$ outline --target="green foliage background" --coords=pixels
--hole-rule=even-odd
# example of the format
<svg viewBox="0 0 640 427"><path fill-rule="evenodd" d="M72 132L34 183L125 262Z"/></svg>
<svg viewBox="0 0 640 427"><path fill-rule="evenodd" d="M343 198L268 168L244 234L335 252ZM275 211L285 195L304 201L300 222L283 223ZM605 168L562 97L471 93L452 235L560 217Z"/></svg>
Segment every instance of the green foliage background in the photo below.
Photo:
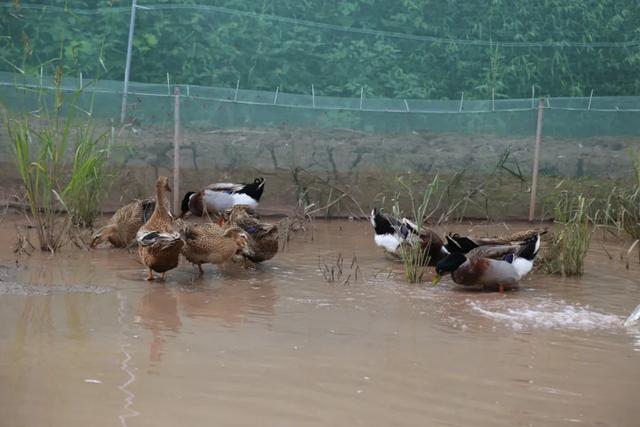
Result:
<svg viewBox="0 0 640 427"><path fill-rule="evenodd" d="M204 0L140 0L139 5L153 8L138 10L131 76L132 82L165 82L167 72L175 83L234 87L239 79L242 88L309 93L312 83L318 95L359 96L361 86L366 88L367 96L440 99L458 99L462 90L467 98L489 98L494 89L497 98L518 98L530 96L534 84L538 93L556 96L588 96L592 88L597 95L638 95L640 91L640 44L623 47L503 46L499 42L619 42L640 41L640 8L636 0L481 0L467 1L445 0L210 0L206 5L259 14L253 17L225 11L188 8L156 9L152 6L205 4ZM129 0L67 1L61 0L39 1L59 9L29 8L29 4L16 0L0 7L0 70L37 73L42 65L46 74L52 75L63 45L65 74L120 80L123 78L130 6ZM460 40L480 40L496 44L472 45L442 41L423 41L337 30L323 24ZM284 22L265 15L289 18L298 22ZM298 20L312 21L321 25L308 26ZM93 12L79 14L76 9Z"/></svg>

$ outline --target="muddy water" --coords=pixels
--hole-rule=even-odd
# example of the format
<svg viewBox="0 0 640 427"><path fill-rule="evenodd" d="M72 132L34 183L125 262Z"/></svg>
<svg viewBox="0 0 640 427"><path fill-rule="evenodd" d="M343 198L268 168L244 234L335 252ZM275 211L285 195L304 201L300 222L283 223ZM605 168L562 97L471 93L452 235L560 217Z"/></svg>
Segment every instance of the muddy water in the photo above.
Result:
<svg viewBox="0 0 640 427"><path fill-rule="evenodd" d="M365 222L316 222L312 236L294 238L286 250L256 270L246 271L237 266L207 267L204 278L197 278L194 269L186 263L168 274L166 282L147 283L134 253L107 248L88 252L68 248L56 256L37 254L18 262L7 243L0 251L0 299L0 413L2 426L247 426L379 426L447 425L452 426L560 426L564 425L635 426L640 422L640 327L622 327L622 322L640 301L640 269L636 261L629 270L617 259L623 245L612 241L593 243L584 277L572 281L538 274L523 282L520 290L503 295L460 291L445 280L441 287L407 285L398 267L373 246L371 226ZM503 226L452 226L454 230L486 233ZM12 241L13 225L11 217L2 223L2 242ZM327 282L318 266L334 267L334 282ZM340 252L344 258L341 276L334 260ZM359 267L357 280L351 262L356 254Z"/></svg>

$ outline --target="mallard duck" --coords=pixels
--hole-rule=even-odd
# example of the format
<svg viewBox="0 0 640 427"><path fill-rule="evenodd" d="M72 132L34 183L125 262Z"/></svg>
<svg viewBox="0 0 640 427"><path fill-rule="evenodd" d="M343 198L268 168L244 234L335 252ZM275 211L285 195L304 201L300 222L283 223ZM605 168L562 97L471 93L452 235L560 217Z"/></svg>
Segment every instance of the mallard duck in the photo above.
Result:
<svg viewBox="0 0 640 427"><path fill-rule="evenodd" d="M450 234L446 236L446 241L445 248L451 253L466 253L480 246L493 245L491 246L502 245L508 245L513 243L524 242L538 235L543 235L547 233L547 228L539 228L537 229L531 229L512 233L507 235L492 237L483 237L461 236L458 234Z"/></svg>
<svg viewBox="0 0 640 427"><path fill-rule="evenodd" d="M189 212L197 216L203 216L207 213L220 212L231 208L235 205L247 205L253 208L257 207L263 192L265 182L264 178L256 178L253 182L248 184L220 183L213 184L204 189L197 192L187 192L184 197L181 204L181 212L180 219Z"/></svg>
<svg viewBox="0 0 640 427"><path fill-rule="evenodd" d="M403 244L415 244L420 241L422 248L427 250L427 265L433 266L441 259L448 255L449 253L444 246L444 243L438 234L426 227L422 227L418 235L418 227L411 221L406 218L398 219L381 212L381 210L373 208L370 219L375 231L374 239L375 243L389 253L397 257L401 257L401 248Z"/></svg>
<svg viewBox="0 0 640 427"><path fill-rule="evenodd" d="M136 235L136 239L139 245L139 254L143 264L149 268L149 273L147 280L154 280L153 270L161 274L163 279L166 271L176 268L178 266L180 253L183 243L179 233L174 230L172 223L173 219L167 207L165 200L165 191L171 191L169 186L167 177L159 176L156 182L156 200L155 207L151 216L147 222L140 228Z"/></svg>
<svg viewBox="0 0 640 427"><path fill-rule="evenodd" d="M182 252L186 259L197 266L201 275L203 274L202 263L221 264L235 256L245 253L250 255L251 253L248 242L248 236L241 228L232 225L222 226L214 223L198 224L189 224L183 223L180 232L185 242Z"/></svg>
<svg viewBox="0 0 640 427"><path fill-rule="evenodd" d="M143 200L136 200L118 209L114 214L106 225L98 230L93 234L91 244L91 249L102 243L108 241L115 247L123 248L128 247L135 242L136 234L140 228L150 217L155 207L155 200L150 198Z"/></svg>
<svg viewBox="0 0 640 427"><path fill-rule="evenodd" d="M259 263L270 259L274 257L278 250L278 225L265 223L256 218L254 209L246 205L237 205L223 213L223 217L229 224L237 226L247 233L249 240L249 246L252 254L243 254L244 258L254 263Z"/></svg>
<svg viewBox="0 0 640 427"><path fill-rule="evenodd" d="M451 273L453 281L457 284L464 286L476 286L486 288L498 288L501 292L506 288L513 288L526 275L533 269L533 261L540 248L540 233L520 244L492 246L488 245L476 247L466 254L458 253L452 253L438 262L436 266L436 274L432 282L436 285L444 274Z"/></svg>

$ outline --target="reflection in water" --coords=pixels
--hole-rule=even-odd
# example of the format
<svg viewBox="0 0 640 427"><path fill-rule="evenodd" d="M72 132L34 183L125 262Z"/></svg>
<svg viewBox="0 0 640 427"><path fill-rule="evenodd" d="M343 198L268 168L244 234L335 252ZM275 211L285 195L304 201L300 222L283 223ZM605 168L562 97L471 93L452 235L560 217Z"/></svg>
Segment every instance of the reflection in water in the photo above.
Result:
<svg viewBox="0 0 640 427"><path fill-rule="evenodd" d="M152 335L152 340L150 344L150 350L149 359L152 365L161 360L164 346L166 340L165 335L167 332L177 334L181 328L182 324L178 315L177 304L177 300L172 289L166 288L164 284L152 284L147 290L141 299L138 304L135 321L151 331Z"/></svg>
<svg viewBox="0 0 640 427"><path fill-rule="evenodd" d="M182 310L188 318L214 318L221 319L225 326L233 327L242 324L248 314L262 314L270 316L274 314L274 307L277 297L273 285L261 282L260 286L254 286L244 283L222 283L217 288L184 289L178 292L178 299Z"/></svg>
<svg viewBox="0 0 640 427"><path fill-rule="evenodd" d="M273 285L261 281L259 286L247 283L225 282L214 288L210 288L205 285L195 285L195 287L170 288L163 284L155 284L149 287L139 302L136 311L136 322L151 331L152 339L149 348L149 360L152 365L160 362L165 351L165 345L168 336L176 335L181 331L183 325L180 317L180 313L189 318L221 319L225 327L236 327L244 323L248 315L274 315L277 296Z"/></svg>

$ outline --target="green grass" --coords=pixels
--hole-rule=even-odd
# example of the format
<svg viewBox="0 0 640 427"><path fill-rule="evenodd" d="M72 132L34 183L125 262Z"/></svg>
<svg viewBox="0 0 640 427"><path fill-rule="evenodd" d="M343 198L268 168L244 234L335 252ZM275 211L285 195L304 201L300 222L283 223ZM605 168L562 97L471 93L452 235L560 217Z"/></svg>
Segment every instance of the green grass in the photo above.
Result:
<svg viewBox="0 0 640 427"><path fill-rule="evenodd" d="M418 237L422 232L424 224L430 215L429 210L431 199L438 185L438 176L436 175L431 182L422 190L415 190L416 183L407 183L402 177L398 178L398 182L401 188L401 192L406 194L410 202L411 211L410 215L416 224ZM428 261L428 247L422 248L420 239L416 237L415 241L400 246L400 254L403 262L406 280L410 283L421 283L424 275L424 267ZM396 197L393 209L393 215L399 218L403 216L400 210L399 197Z"/></svg>
<svg viewBox="0 0 640 427"><path fill-rule="evenodd" d="M555 220L554 233L550 246L544 259L544 263L548 273L566 276L577 276L582 275L584 268L584 260L588 251L594 230L594 226L597 220L597 213L594 218L589 215L589 209L594 200L579 195L575 196L564 190L557 197L554 209Z"/></svg>
<svg viewBox="0 0 640 427"><path fill-rule="evenodd" d="M67 99L58 85L54 92L55 100L53 111L48 108L47 93L42 90L39 108L34 112L11 112L4 107L4 123L12 145L15 163L24 186L24 196L29 207L29 213L35 225L41 250L56 251L63 245L67 231L71 225L90 226L97 215L99 203L103 196L109 151L109 146L106 133L97 133L93 127L90 113L83 117L78 117L80 108L76 108L76 102L79 98L79 91Z"/></svg>

